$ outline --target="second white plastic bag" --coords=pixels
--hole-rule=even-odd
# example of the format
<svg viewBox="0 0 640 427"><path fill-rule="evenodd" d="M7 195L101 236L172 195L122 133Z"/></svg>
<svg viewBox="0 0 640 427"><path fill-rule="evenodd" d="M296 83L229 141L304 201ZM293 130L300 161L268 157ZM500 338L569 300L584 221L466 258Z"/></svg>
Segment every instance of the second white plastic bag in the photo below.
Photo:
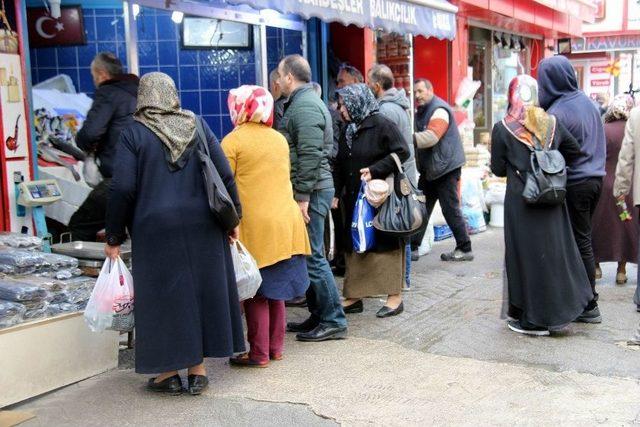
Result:
<svg viewBox="0 0 640 427"><path fill-rule="evenodd" d="M240 241L238 240L231 245L231 250L235 272L237 286L239 299L241 301L251 298L255 296L262 282L262 278L259 269L255 260Z"/></svg>

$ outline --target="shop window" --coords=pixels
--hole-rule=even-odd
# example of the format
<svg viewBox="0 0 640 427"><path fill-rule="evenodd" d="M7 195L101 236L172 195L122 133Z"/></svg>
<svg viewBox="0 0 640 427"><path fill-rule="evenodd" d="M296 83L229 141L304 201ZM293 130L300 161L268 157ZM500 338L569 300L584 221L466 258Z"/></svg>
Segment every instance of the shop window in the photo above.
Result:
<svg viewBox="0 0 640 427"><path fill-rule="evenodd" d="M518 75L526 73L528 69L528 57L526 47L519 37L506 34L495 33L493 42L492 53L492 119L491 126L504 118L508 107L508 90L511 80Z"/></svg>
<svg viewBox="0 0 640 427"><path fill-rule="evenodd" d="M469 45L469 66L472 71L472 77L474 81L480 81L481 85L473 99L473 117L476 128L487 128L488 105L487 96L487 64L488 60L487 53L489 42L484 40L482 41L472 41Z"/></svg>

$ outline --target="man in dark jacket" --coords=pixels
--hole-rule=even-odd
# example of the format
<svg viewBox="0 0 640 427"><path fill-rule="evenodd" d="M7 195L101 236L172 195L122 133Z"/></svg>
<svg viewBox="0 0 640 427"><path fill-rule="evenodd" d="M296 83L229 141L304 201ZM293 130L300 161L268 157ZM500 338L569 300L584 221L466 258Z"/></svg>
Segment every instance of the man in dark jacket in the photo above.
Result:
<svg viewBox="0 0 640 427"><path fill-rule="evenodd" d="M446 261L470 261L474 258L472 252L471 243L461 209L458 191L461 174L461 168L465 162L465 154L451 107L443 100L435 95L432 84L427 79L418 79L414 85L415 99L417 106L414 140L417 148L416 154L420 176L419 188L426 194L428 217L430 217L436 201L439 201L446 221L453 233L456 243L456 248L451 252L441 254L441 260Z"/></svg>
<svg viewBox="0 0 640 427"><path fill-rule="evenodd" d="M284 113L284 105L287 99L282 93L279 83L279 79L278 68L272 70L269 76L270 92L274 100L274 119L272 127L277 130L278 129Z"/></svg>
<svg viewBox="0 0 640 427"><path fill-rule="evenodd" d="M82 127L76 136L76 142L79 148L89 153L95 153L103 180L90 194L85 201L70 219L69 228L75 240L95 241L97 232L104 228L108 193L112 175L116 148L122 131L133 123L133 114L136 109L138 85L138 77L131 74L124 74L121 62L113 53L103 52L97 55L91 65L91 72L96 86L96 90L92 106L89 111Z"/></svg>
<svg viewBox="0 0 640 427"><path fill-rule="evenodd" d="M284 58L279 64L280 86L284 95L288 97L280 126L280 130L289 143L291 163L291 177L295 197L307 226L313 255L306 257L310 280L310 286L307 292L307 303L311 315L306 321L299 323L288 323L287 330L298 333L295 338L302 341L319 341L342 338L346 335L347 325L336 284L324 252L324 231L326 218L329 213L334 193L333 180L329 161L333 146L333 133L330 113L320 97L315 93L311 83L311 70L307 61L299 55L291 55Z"/></svg>
<svg viewBox="0 0 640 427"><path fill-rule="evenodd" d="M592 323L601 323L601 316L596 302L598 295L595 290L595 262L592 244L592 217L599 199L605 173L606 153L606 142L603 124L597 107L578 87L574 68L565 56L556 56L541 61L538 71L539 94L540 106L556 117L580 143L582 155L567 165L567 204L575 238L594 294L594 299L577 321Z"/></svg>

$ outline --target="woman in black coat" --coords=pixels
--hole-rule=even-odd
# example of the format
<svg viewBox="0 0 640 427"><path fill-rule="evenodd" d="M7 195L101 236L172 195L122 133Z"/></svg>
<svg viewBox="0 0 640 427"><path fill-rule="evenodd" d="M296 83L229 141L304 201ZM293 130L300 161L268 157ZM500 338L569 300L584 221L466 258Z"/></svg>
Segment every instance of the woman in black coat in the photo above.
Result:
<svg viewBox="0 0 640 427"><path fill-rule="evenodd" d="M572 230L566 205L546 206L528 205L522 197L525 177L531 172L531 151L537 139L544 148L559 150L568 161L580 155L580 146L570 133L552 116L537 107L537 83L531 76L521 75L512 80L509 89L509 107L506 117L493 127L491 155L491 170L495 175L508 177L504 208L505 221L504 236L509 315L513 320L508 321L508 327L515 332L530 335L550 335L550 330L559 329L579 318L594 296Z"/></svg>
<svg viewBox="0 0 640 427"><path fill-rule="evenodd" d="M354 252L351 236L351 221L355 204L361 185L362 180L383 179L396 171L396 164L391 155L396 153L402 163L409 157L409 149L400 131L394 123L378 112L378 104L368 87L364 84L357 83L338 90L340 110L343 117L348 124L341 138L334 171L335 194L341 194L344 188L345 194L341 201L344 205L346 240L346 271L343 290L345 313L357 313L363 311L362 297L384 294L388 295L387 302L377 313L377 317L387 317L399 314L403 311L401 292L403 287L405 259L404 245L400 239L388 237L380 233L375 233L375 247L370 251L360 254ZM334 209L338 205L334 199Z"/></svg>
<svg viewBox="0 0 640 427"><path fill-rule="evenodd" d="M183 390L178 370L188 369L188 392L199 395L208 384L203 357L228 357L245 349L242 323L229 240L238 236L238 228L230 233L223 230L213 217L209 207L199 160L196 154L196 120L200 120L203 125L212 160L238 210L240 206L233 175L222 149L205 123L191 112L181 109L174 82L165 73L149 73L141 78L134 124L123 132L118 146L107 212L107 255L112 258L118 257L120 244L125 240L127 227L132 238L136 328L136 372L160 374L148 382L148 390L178 394Z"/></svg>

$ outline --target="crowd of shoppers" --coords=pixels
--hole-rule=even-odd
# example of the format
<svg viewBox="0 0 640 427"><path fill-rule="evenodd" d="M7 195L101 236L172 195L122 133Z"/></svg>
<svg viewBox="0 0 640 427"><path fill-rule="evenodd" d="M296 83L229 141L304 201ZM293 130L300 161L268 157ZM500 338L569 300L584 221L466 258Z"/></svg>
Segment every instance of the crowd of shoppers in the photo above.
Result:
<svg viewBox="0 0 640 427"><path fill-rule="evenodd" d="M163 73L149 73L140 79L133 119L121 132L114 153L106 220L107 256L117 258L122 242L132 237L136 294L136 372L158 374L147 383L150 390L177 394L184 391L179 371L187 369L187 392L199 395L208 385L204 357L228 357L232 366L261 367L283 358L285 331L294 332L298 341L322 341L347 337L347 314L364 312L364 298L385 294L387 300L376 316L382 318L398 315L404 311L402 291L409 282L411 250L416 250L437 200L456 240L455 250L440 255L443 261L471 261L474 257L460 204L459 184L465 156L452 108L434 93L433 85L425 78L415 81L416 121L411 129L410 103L403 90L395 89L393 71L381 64L367 71L367 84L358 69L345 64L339 70L334 104L323 103L320 86L311 81L310 64L300 55L289 55L269 75L269 87L242 86L229 92L228 107L234 130L219 144L204 120L181 108L174 81ZM640 177L634 173L640 154L640 111L614 101L605 116L606 132L596 107L577 87L574 70L565 57L555 57L541 61L538 81L523 74L510 82L508 114L493 129L491 170L507 179L505 206L505 260L509 329L527 335L548 335L572 322L601 323L595 288L596 261L636 261L638 234L611 254L593 256L592 219L594 212L613 223L615 200L624 200L633 187L635 205L640 203ZM364 254L353 250L351 219L362 182L388 179L401 164L411 184L426 195L426 216L422 230L403 239L375 230L375 242ZM566 200L551 206L531 206L522 197L535 150L560 152L567 164ZM225 231L211 213L198 154L205 146L240 217L240 226ZM259 265L262 282L255 296L239 303L230 248L239 238ZM341 241L334 269L344 269L343 300L327 257L326 226L333 221L335 242ZM286 323L285 302L304 295L310 316L301 323ZM604 181L605 195L598 203L605 173L605 135L611 151L607 169L616 169L615 180ZM246 353L241 312L245 312L249 349ZM614 224L622 235L631 224Z"/></svg>

